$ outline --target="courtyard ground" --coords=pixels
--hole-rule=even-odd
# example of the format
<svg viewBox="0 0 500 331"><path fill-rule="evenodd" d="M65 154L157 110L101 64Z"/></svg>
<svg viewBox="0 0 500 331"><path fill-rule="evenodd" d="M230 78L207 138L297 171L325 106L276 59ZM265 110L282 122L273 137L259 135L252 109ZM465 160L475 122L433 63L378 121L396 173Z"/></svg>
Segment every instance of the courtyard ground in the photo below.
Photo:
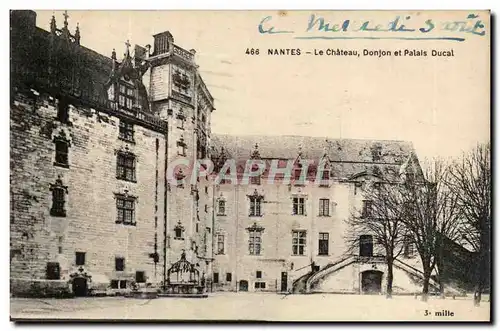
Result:
<svg viewBox="0 0 500 331"><path fill-rule="evenodd" d="M262 321L488 321L490 317L490 303L484 300L479 307L474 307L471 298L443 299L432 297L427 303L410 296L396 296L388 301L384 296L372 295L343 295L335 294L285 295L258 293L211 293L206 299L181 298L160 298L149 300L118 297L62 299L31 299L11 298L11 319L74 319L79 320L94 319L173 320L239 320Z"/></svg>

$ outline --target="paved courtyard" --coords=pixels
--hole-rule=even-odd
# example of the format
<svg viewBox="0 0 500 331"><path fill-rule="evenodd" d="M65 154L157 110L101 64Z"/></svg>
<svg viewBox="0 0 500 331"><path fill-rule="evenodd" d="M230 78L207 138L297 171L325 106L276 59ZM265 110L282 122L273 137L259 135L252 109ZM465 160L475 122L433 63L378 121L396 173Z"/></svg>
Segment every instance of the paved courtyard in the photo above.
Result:
<svg viewBox="0 0 500 331"><path fill-rule="evenodd" d="M490 312L488 301L482 302L481 307L473 307L471 298L449 299L430 298L427 304L411 296L398 296L388 300L383 296L322 294L282 296L277 294L237 293L212 293L207 299L161 298L150 300L115 297L66 299L11 299L11 318L36 319L116 319L195 320L247 320L270 321L391 321L395 320L412 321L422 320L429 321L488 321ZM438 311L443 316L435 316Z"/></svg>

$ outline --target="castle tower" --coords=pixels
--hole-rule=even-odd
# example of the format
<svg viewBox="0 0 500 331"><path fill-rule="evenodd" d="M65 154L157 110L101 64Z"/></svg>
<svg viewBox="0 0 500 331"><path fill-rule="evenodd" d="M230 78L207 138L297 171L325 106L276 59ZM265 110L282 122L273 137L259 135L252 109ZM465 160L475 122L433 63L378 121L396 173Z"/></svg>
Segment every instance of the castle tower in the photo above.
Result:
<svg viewBox="0 0 500 331"><path fill-rule="evenodd" d="M166 268L179 259L184 249L189 261L200 265L200 271L208 273L206 269L209 264L211 251L212 215L211 190L208 182L192 181L192 169L198 159L208 158L208 148L210 140L210 116L214 108L213 99L199 74L195 59L195 50L188 51L176 45L172 34L167 31L154 35L154 47L136 47L136 62L143 60L149 62L149 68L144 77L144 84L148 87L152 112L168 123L166 163L170 166L175 163L186 163L190 166L178 166L172 170L178 184L168 184L166 191L166 212L164 238L165 260Z"/></svg>

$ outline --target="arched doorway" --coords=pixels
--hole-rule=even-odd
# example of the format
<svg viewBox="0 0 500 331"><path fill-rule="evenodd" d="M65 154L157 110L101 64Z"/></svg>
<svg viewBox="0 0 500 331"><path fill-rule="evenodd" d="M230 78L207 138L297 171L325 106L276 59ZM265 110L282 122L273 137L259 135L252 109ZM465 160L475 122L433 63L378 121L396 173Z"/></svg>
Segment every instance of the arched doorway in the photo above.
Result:
<svg viewBox="0 0 500 331"><path fill-rule="evenodd" d="M363 294L380 294L382 289L382 278L383 272L376 270L369 270L361 273L361 289Z"/></svg>
<svg viewBox="0 0 500 331"><path fill-rule="evenodd" d="M248 291L248 281L244 280L240 280L239 285L239 291L246 291L244 292Z"/></svg>
<svg viewBox="0 0 500 331"><path fill-rule="evenodd" d="M74 295L78 297L87 296L88 292L88 283L86 278L82 277L74 277L72 281L72 288Z"/></svg>

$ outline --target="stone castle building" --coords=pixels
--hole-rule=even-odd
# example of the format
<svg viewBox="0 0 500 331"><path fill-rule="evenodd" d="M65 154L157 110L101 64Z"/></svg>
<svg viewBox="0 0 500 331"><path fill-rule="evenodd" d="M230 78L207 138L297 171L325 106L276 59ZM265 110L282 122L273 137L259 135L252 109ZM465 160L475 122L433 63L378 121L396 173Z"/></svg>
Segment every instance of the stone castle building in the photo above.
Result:
<svg viewBox="0 0 500 331"><path fill-rule="evenodd" d="M194 159L206 157L210 139L210 119L214 101L197 69L194 50L186 50L178 46L169 31L155 35L153 48L137 46L131 51L128 41L123 56L117 56L114 49L109 57L101 55L81 45L79 27L70 32L66 15L61 27L52 17L49 31L36 27L36 13L30 11L12 11L11 19L11 279L48 279L77 280L81 292L100 282L109 283L113 289L127 288L132 281L159 283L165 279L168 267L185 251L188 259L207 274L211 263L211 235L212 221L208 214L208 190L199 191L199 186L171 187L166 180L167 163L179 157Z"/></svg>
<svg viewBox="0 0 500 331"><path fill-rule="evenodd" d="M377 141L299 137L228 136L211 134L211 113L215 110L214 99L204 83L195 60L196 52L180 47L168 31L154 35L153 47L126 44L123 56L111 49L109 58L81 45L81 35L78 25L71 32L66 14L61 26L52 18L49 32L36 26L36 14L31 11L12 11L11 16L11 107L10 111L11 163L10 189L11 197L11 282L20 288L37 280L70 283L75 294L88 294L88 289L125 290L134 282L161 285L168 279L168 270L183 254L201 274L210 291L315 291L360 293L384 291L385 261L369 234L361 234L359 251L346 256L345 220L353 208L368 208L362 193L365 182L384 176L397 176L407 168L420 169L411 144L398 141ZM265 162L310 159L326 163L322 185L278 182L270 184L265 180L268 169L260 178L252 178L249 184L214 183L207 177L192 182L188 180L190 173L177 170L174 175L183 185L170 185L167 176L168 165L181 157L193 162L210 157L218 168L228 159L236 159L240 178L247 159L259 159ZM417 292L420 288L419 264L410 242L403 257L395 266L395 292ZM312 166L306 176L313 181L318 169Z"/></svg>

